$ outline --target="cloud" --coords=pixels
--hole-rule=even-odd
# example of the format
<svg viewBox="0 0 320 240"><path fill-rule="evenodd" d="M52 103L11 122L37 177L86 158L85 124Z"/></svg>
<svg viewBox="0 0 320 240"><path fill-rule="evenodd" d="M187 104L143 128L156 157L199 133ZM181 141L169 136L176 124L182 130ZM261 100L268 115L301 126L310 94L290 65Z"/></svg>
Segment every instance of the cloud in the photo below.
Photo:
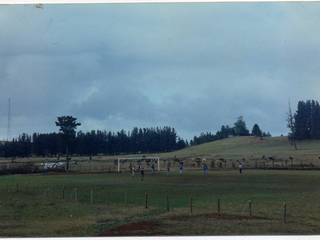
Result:
<svg viewBox="0 0 320 240"><path fill-rule="evenodd" d="M225 125L233 126L238 116L243 115L250 131L256 122L262 130L274 135L287 134L285 116L290 98L293 111L299 100L316 99L318 95L320 26L319 3L315 2L294 3L285 2L253 3L204 3L134 4L52 4L38 8L34 5L2 5L0 9L0 45L1 123L7 123L7 101L11 98L12 136L24 133L58 131L54 124L57 116L72 115L82 123L78 130L89 131L94 129L117 131L124 129L129 132L134 127L174 127L182 138L188 139L207 131L215 132ZM6 139L7 124L0 126L0 139Z"/></svg>

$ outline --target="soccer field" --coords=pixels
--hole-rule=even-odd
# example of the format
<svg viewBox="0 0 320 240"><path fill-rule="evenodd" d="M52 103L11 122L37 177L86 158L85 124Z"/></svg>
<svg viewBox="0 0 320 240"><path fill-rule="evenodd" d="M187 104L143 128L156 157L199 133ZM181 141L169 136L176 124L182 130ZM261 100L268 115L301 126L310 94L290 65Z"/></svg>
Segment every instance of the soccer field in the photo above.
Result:
<svg viewBox="0 0 320 240"><path fill-rule="evenodd" d="M291 235L320 234L320 197L319 193L320 177L318 171L262 170L244 170L241 176L237 170L223 171L208 171L207 175L200 171L184 171L180 176L179 171L170 172L169 178L164 172L153 174L147 171L142 182L139 172L133 178L131 173L116 174L112 173L69 174L63 173L56 174L14 175L1 176L0 187L0 201L1 205L0 216L1 237L70 237L93 236L134 236L185 235L189 236L218 235ZM284 214L284 203L286 203L286 214Z"/></svg>

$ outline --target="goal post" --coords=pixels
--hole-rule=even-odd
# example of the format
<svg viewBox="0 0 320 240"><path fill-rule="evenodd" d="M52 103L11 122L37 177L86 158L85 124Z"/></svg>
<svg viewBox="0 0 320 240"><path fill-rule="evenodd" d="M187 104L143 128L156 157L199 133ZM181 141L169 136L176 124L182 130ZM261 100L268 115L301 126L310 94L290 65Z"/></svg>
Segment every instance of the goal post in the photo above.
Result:
<svg viewBox="0 0 320 240"><path fill-rule="evenodd" d="M141 161L150 159L151 160L157 160L158 166L158 172L160 172L160 158L158 157L131 157L133 158L128 157L130 158L118 158L118 175L120 172L120 166L121 160L141 160Z"/></svg>

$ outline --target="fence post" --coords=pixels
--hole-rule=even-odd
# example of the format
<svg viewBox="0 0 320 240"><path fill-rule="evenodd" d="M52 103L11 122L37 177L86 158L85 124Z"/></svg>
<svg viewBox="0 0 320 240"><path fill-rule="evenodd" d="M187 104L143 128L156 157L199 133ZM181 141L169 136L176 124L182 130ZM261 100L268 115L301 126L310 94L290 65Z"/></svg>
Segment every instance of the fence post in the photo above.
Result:
<svg viewBox="0 0 320 240"><path fill-rule="evenodd" d="M167 202L167 211L169 211L169 198L170 197L166 196Z"/></svg>
<svg viewBox="0 0 320 240"><path fill-rule="evenodd" d="M77 188L75 188L75 201L77 201Z"/></svg>
<svg viewBox="0 0 320 240"><path fill-rule="evenodd" d="M91 188L91 203L93 203L93 190Z"/></svg>
<svg viewBox="0 0 320 240"><path fill-rule="evenodd" d="M192 196L190 199L190 211L192 214Z"/></svg>
<svg viewBox="0 0 320 240"><path fill-rule="evenodd" d="M108 190L106 193L107 203L107 205L109 205L109 201Z"/></svg>
<svg viewBox="0 0 320 240"><path fill-rule="evenodd" d="M252 219L252 213L251 204L251 200L249 200L249 218Z"/></svg>
<svg viewBox="0 0 320 240"><path fill-rule="evenodd" d="M64 196L65 186L63 186L62 191L62 197L64 200Z"/></svg>
<svg viewBox="0 0 320 240"><path fill-rule="evenodd" d="M286 204L285 202L283 206L284 208L284 223L286 223Z"/></svg>
<svg viewBox="0 0 320 240"><path fill-rule="evenodd" d="M127 206L127 193L126 191L125 198L125 206Z"/></svg>
<svg viewBox="0 0 320 240"><path fill-rule="evenodd" d="M148 194L146 192L145 197L145 208L149 208L147 206L147 198Z"/></svg>
<svg viewBox="0 0 320 240"><path fill-rule="evenodd" d="M28 184L26 182L26 195L28 195Z"/></svg>
<svg viewBox="0 0 320 240"><path fill-rule="evenodd" d="M220 198L218 198L218 216L220 216Z"/></svg>

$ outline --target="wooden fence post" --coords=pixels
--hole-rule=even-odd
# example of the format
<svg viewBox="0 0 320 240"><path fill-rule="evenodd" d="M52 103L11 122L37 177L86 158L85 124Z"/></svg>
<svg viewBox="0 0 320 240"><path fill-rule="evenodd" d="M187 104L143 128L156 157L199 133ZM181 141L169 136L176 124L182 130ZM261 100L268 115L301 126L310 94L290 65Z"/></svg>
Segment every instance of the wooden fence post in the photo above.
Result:
<svg viewBox="0 0 320 240"><path fill-rule="evenodd" d="M145 197L145 208L149 208L147 206L147 200L148 194L146 192Z"/></svg>
<svg viewBox="0 0 320 240"><path fill-rule="evenodd" d="M65 186L63 186L62 191L62 197L64 200L64 196Z"/></svg>
<svg viewBox="0 0 320 240"><path fill-rule="evenodd" d="M170 197L166 196L167 202L167 211L169 211L169 198Z"/></svg>
<svg viewBox="0 0 320 240"><path fill-rule="evenodd" d="M91 188L91 203L93 203L93 190Z"/></svg>
<svg viewBox="0 0 320 240"><path fill-rule="evenodd" d="M75 201L77 201L77 188L75 188Z"/></svg>
<svg viewBox="0 0 320 240"><path fill-rule="evenodd" d="M220 216L220 198L218 198L218 216Z"/></svg>
<svg viewBox="0 0 320 240"><path fill-rule="evenodd" d="M190 211L192 214L192 196L190 199Z"/></svg>
<svg viewBox="0 0 320 240"><path fill-rule="evenodd" d="M249 218L252 219L252 213L251 204L251 200L249 200Z"/></svg>
<svg viewBox="0 0 320 240"><path fill-rule="evenodd" d="M286 223L286 204L285 202L283 206L284 208L284 223Z"/></svg>
<svg viewBox="0 0 320 240"><path fill-rule="evenodd" d="M127 193L126 191L125 198L125 206L127 206Z"/></svg>
<svg viewBox="0 0 320 240"><path fill-rule="evenodd" d="M108 190L106 193L107 203L107 205L109 205L109 201Z"/></svg>

